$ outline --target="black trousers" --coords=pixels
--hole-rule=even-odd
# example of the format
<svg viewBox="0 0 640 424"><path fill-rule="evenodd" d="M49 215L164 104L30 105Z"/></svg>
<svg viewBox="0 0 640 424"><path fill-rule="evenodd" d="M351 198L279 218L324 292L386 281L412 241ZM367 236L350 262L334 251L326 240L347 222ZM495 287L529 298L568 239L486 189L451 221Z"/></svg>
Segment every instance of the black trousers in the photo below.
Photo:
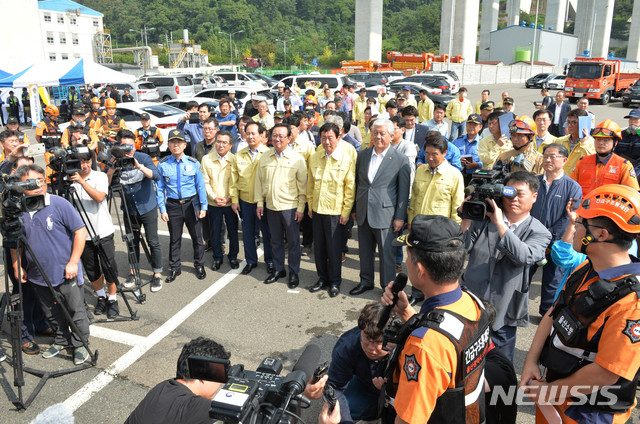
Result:
<svg viewBox="0 0 640 424"><path fill-rule="evenodd" d="M194 207L193 200L183 204L173 199L168 198L166 204L167 213L169 217L168 227L170 235L170 244L169 261L170 269L180 270L181 266L181 247L183 228L185 224L192 240L194 255L194 266L204 266L204 249L202 237L202 225L201 220L196 217L196 211Z"/></svg>
<svg viewBox="0 0 640 424"><path fill-rule="evenodd" d="M265 208L264 210L269 227L271 238L273 261L276 271L284 271L285 259L285 236L288 244L288 263L289 271L298 274L300 270L300 256L301 252L299 236L299 223L295 221L295 217L296 209L279 211L275 211ZM266 219L264 215L262 219Z"/></svg>
<svg viewBox="0 0 640 424"><path fill-rule="evenodd" d="M342 248L344 243L346 226L339 223L340 215L326 215L313 212L313 235L315 243L315 263L319 279L332 286L340 286L341 282L342 252Z"/></svg>

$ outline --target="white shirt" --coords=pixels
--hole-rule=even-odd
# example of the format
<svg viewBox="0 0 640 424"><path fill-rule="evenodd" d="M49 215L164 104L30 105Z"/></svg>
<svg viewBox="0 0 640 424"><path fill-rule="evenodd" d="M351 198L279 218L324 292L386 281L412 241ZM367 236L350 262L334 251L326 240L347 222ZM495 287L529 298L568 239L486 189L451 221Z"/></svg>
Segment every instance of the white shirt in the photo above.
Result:
<svg viewBox="0 0 640 424"><path fill-rule="evenodd" d="M372 152L369 165L368 176L369 182L372 183L382 162L389 149L389 145L382 153L378 154L375 152L375 148Z"/></svg>
<svg viewBox="0 0 640 424"><path fill-rule="evenodd" d="M515 231L517 227L529 217L529 214L527 214L523 219L517 222L511 223L509 221L506 216L507 215L503 215L503 219L505 224L509 227L510 230Z"/></svg>
<svg viewBox="0 0 640 424"><path fill-rule="evenodd" d="M97 234L100 238L109 236L114 233L113 222L108 207L107 195L100 204L91 198L79 182L74 182L73 185L86 214L80 210L80 214L85 223L88 219L87 230L88 234L86 240L91 240L91 236ZM92 170L84 179L90 186L96 190L104 193L108 193L109 187L108 178L106 174L102 172Z"/></svg>
<svg viewBox="0 0 640 424"><path fill-rule="evenodd" d="M415 125L414 128L410 129L405 129L404 139L409 141L412 142L414 141L416 127L415 129Z"/></svg>
<svg viewBox="0 0 640 424"><path fill-rule="evenodd" d="M548 187L550 187L553 182L554 181L562 179L564 175L564 172L561 168L560 173L555 179L550 182L548 181L546 172L543 175L543 180Z"/></svg>
<svg viewBox="0 0 640 424"><path fill-rule="evenodd" d="M558 105L556 102L555 106L554 115L554 124L557 125L559 124L559 120L560 114L562 107L562 105Z"/></svg>

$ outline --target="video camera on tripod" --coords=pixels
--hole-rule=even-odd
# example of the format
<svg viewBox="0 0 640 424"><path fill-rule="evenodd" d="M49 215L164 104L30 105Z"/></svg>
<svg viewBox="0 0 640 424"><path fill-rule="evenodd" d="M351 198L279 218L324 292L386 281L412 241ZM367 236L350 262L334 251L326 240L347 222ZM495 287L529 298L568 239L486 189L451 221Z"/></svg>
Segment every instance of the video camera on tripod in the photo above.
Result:
<svg viewBox="0 0 640 424"><path fill-rule="evenodd" d="M308 345L294 366L292 372L285 377L279 375L283 367L282 362L274 358L268 357L263 360L256 371L247 371L242 364L231 366L228 360L198 357L188 357L190 378L219 382L225 384L212 399L209 417L230 423L245 423L249 422L268 423L294 422L299 418L295 411L299 408L307 408L310 402L302 394L307 384L311 379L320 357L320 348L316 345ZM290 405L292 399L297 402Z"/></svg>
<svg viewBox="0 0 640 424"><path fill-rule="evenodd" d="M99 162L110 168L114 168L131 169L135 167L135 161L133 157L127 157L126 153L132 150L132 146L125 144L116 144L112 139L104 138L99 143L97 158Z"/></svg>
<svg viewBox="0 0 640 424"><path fill-rule="evenodd" d="M18 181L13 175L3 174L0 177L0 198L2 202L2 227L5 234L5 240L13 239L17 240L21 235L22 223L21 216L23 212L35 212L44 208L45 206L43 195L24 195L24 190L34 190L41 186L41 182L35 179L30 179L23 181Z"/></svg>
<svg viewBox="0 0 640 424"><path fill-rule="evenodd" d="M505 186L504 183L507 173L504 167L496 167L492 170L480 169L473 173L469 184L465 189L465 197L471 196L471 200L465 201L462 205L461 218L481 221L486 219L486 213L495 211L487 200L492 198L500 209L502 205L503 196L510 199L517 197L517 192L513 187Z"/></svg>

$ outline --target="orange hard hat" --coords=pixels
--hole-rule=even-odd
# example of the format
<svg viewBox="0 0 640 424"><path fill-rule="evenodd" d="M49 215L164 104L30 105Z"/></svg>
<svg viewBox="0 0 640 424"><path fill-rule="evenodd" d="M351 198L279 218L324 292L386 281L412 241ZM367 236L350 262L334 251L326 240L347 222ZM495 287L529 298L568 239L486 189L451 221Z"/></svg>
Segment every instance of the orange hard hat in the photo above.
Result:
<svg viewBox="0 0 640 424"><path fill-rule="evenodd" d="M116 106L116 102L114 99L110 98L109 98L107 99L106 99L104 104L105 108L115 108Z"/></svg>
<svg viewBox="0 0 640 424"><path fill-rule="evenodd" d="M59 116L59 112L58 108L54 105L49 105L44 109L44 113L46 113L56 117Z"/></svg>
<svg viewBox="0 0 640 424"><path fill-rule="evenodd" d="M100 103L100 99L98 97L94 97L91 99L91 103L98 103L98 104Z"/></svg>
<svg viewBox="0 0 640 424"><path fill-rule="evenodd" d="M537 126L535 122L532 118L527 115L523 115L518 117L515 119L525 122L532 131L535 132L537 131Z"/></svg>
<svg viewBox="0 0 640 424"><path fill-rule="evenodd" d="M587 219L599 217L606 217L612 220L622 231L635 234L640 233L640 194L634 189L626 185L608 184L596 188L585 195L580 206L576 212L579 216Z"/></svg>
<svg viewBox="0 0 640 424"><path fill-rule="evenodd" d="M608 119L599 124L593 129L591 133L592 137L610 137L617 138L619 141L621 138L621 129L619 125L613 121Z"/></svg>
<svg viewBox="0 0 640 424"><path fill-rule="evenodd" d="M512 120L509 124L509 132L513 134L521 134L530 135L530 136L534 134L534 132L529 125L525 121L518 119Z"/></svg>

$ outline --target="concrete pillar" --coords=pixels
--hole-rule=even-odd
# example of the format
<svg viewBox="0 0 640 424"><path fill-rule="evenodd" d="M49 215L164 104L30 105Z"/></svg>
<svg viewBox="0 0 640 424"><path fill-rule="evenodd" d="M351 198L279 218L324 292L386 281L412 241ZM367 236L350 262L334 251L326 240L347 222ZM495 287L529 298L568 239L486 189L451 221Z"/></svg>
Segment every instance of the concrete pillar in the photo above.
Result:
<svg viewBox="0 0 640 424"><path fill-rule="evenodd" d="M482 0L482 16L480 33L479 38L478 60L483 61L490 60L490 53L489 49L490 45L490 32L495 31L497 28L499 11L499 0Z"/></svg>
<svg viewBox="0 0 640 424"><path fill-rule="evenodd" d="M477 30L478 26L479 4L479 0L443 0L442 5L441 25L440 48L440 54L449 54L452 2L454 6L454 16L453 35L451 56L461 55L464 57L465 63L475 63L476 49L478 34Z"/></svg>
<svg viewBox="0 0 640 424"><path fill-rule="evenodd" d="M564 27L567 10L567 0L547 0L545 22L545 26L548 30L551 26L554 31L560 32L564 32Z"/></svg>
<svg viewBox="0 0 640 424"><path fill-rule="evenodd" d="M521 8L521 0L507 0L507 4L506 8L507 14L507 26L519 25L520 21L519 17Z"/></svg>
<svg viewBox="0 0 640 424"><path fill-rule="evenodd" d="M582 54L585 50L589 50L591 57L606 57L608 54L614 4L616 0L578 0L578 6L576 13L575 30L573 34L579 36L577 53Z"/></svg>
<svg viewBox="0 0 640 424"><path fill-rule="evenodd" d="M362 61L368 60L381 61L382 47L382 28L383 6L383 0L356 0L355 35L355 60Z"/></svg>
<svg viewBox="0 0 640 424"><path fill-rule="evenodd" d="M626 58L633 61L640 61L640 0L634 0L628 43L627 53Z"/></svg>

